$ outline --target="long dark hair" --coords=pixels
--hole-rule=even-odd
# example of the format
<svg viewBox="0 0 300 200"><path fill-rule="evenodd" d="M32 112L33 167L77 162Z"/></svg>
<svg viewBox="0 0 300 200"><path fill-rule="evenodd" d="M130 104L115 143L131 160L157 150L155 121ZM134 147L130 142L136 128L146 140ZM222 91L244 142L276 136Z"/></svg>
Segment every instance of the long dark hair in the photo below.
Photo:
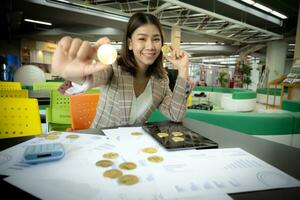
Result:
<svg viewBox="0 0 300 200"><path fill-rule="evenodd" d="M136 75L138 68L137 64L132 51L128 49L128 39L132 37L133 32L138 28L146 24L152 24L158 28L159 32L160 32L162 45L163 45L164 41L163 33L162 30L161 25L159 21L154 15L147 13L135 13L135 14L131 16L127 25L126 34L123 39L122 49L121 53L121 57L118 59L118 63L122 66L122 70L129 72L134 76ZM146 72L146 76L151 76L153 74L160 78L165 78L167 73L166 74L166 70L163 67L163 56L161 51L159 55L152 65L149 66Z"/></svg>

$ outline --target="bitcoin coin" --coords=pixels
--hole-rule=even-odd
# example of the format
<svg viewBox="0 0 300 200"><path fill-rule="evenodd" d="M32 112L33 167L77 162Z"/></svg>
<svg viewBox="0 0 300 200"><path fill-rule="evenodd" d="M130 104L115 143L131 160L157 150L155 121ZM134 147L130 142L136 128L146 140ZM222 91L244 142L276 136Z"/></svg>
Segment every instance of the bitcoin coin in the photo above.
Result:
<svg viewBox="0 0 300 200"><path fill-rule="evenodd" d="M59 131L51 131L49 132L48 133L48 134L59 135L61 135L63 133Z"/></svg>
<svg viewBox="0 0 300 200"><path fill-rule="evenodd" d="M133 185L137 183L138 183L139 180L137 176L133 175L125 175L121 176L118 180L118 181L120 184L129 185Z"/></svg>
<svg viewBox="0 0 300 200"><path fill-rule="evenodd" d="M35 135L35 137L40 138L45 138L47 136L44 134L38 134L40 135Z"/></svg>
<svg viewBox="0 0 300 200"><path fill-rule="evenodd" d="M164 160L163 157L159 156L150 156L149 158L148 156L148 161L156 163L162 162Z"/></svg>
<svg viewBox="0 0 300 200"><path fill-rule="evenodd" d="M136 168L136 164L132 162L123 162L125 163L121 163L119 166L119 168L127 170L132 170Z"/></svg>
<svg viewBox="0 0 300 200"><path fill-rule="evenodd" d="M79 138L79 135L71 134L72 135L67 135L66 138L71 139L75 139Z"/></svg>
<svg viewBox="0 0 300 200"><path fill-rule="evenodd" d="M164 56L170 56L170 54L172 50L171 46L166 44L164 45L163 45L161 49Z"/></svg>
<svg viewBox="0 0 300 200"><path fill-rule="evenodd" d="M97 162L96 161L96 166L105 167L109 167L113 165L113 162L109 160L101 160Z"/></svg>
<svg viewBox="0 0 300 200"><path fill-rule="evenodd" d="M53 134L49 134L44 137L48 140L55 140L59 138L59 135Z"/></svg>
<svg viewBox="0 0 300 200"><path fill-rule="evenodd" d="M97 51L97 55L100 62L106 65L110 65L115 62L115 61L117 57L117 52L115 48L110 44L104 44L100 46Z"/></svg>
<svg viewBox="0 0 300 200"><path fill-rule="evenodd" d="M184 138L182 137L172 137L172 140L175 142L180 142L184 141Z"/></svg>
<svg viewBox="0 0 300 200"><path fill-rule="evenodd" d="M135 131L136 132L131 132L131 135L136 136L141 136L143 134L141 132Z"/></svg>
<svg viewBox="0 0 300 200"><path fill-rule="evenodd" d="M146 153L156 153L157 151L157 149L152 147L147 147L149 148L144 148L142 151Z"/></svg>
<svg viewBox="0 0 300 200"><path fill-rule="evenodd" d="M185 135L181 132L179 132L175 131L177 132L172 132L171 134L176 137L179 137Z"/></svg>
<svg viewBox="0 0 300 200"><path fill-rule="evenodd" d="M112 169L105 171L103 174L103 176L109 178L113 179L121 177L123 175L122 171L121 171L117 169Z"/></svg>
<svg viewBox="0 0 300 200"><path fill-rule="evenodd" d="M161 132L157 134L160 138L167 137L169 136L169 134L165 132Z"/></svg>
<svg viewBox="0 0 300 200"><path fill-rule="evenodd" d="M109 159L114 159L118 157L120 155L117 153L113 152L109 152L104 154L103 153L103 157Z"/></svg>

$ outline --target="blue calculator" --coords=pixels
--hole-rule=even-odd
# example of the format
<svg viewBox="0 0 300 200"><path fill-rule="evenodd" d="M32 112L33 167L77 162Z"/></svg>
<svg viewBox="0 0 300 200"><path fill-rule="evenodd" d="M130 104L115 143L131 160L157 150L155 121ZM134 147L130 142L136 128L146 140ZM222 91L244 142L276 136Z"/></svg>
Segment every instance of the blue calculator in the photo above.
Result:
<svg viewBox="0 0 300 200"><path fill-rule="evenodd" d="M51 161L58 160L62 159L64 157L65 153L63 145L60 143L48 143L46 144L30 145L26 147L26 149L24 153L24 162L26 163L33 164L38 163Z"/></svg>

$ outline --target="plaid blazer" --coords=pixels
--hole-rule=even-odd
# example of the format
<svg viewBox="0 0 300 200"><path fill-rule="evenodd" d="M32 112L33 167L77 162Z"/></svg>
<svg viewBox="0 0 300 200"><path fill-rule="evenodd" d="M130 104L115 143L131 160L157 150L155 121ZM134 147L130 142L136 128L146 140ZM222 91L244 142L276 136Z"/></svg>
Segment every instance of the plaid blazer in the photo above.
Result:
<svg viewBox="0 0 300 200"><path fill-rule="evenodd" d="M114 63L113 67L99 73L92 75L93 86L100 86L101 94L99 100L95 118L90 128L101 128L128 125L129 123L130 114L134 92L133 81L133 77L130 73L122 71L120 66ZM147 109L143 115L136 119L136 123L139 124L144 123L151 114L153 110L157 108L165 115L169 117L173 121L180 121L183 119L186 109L186 102L190 91L186 92L186 86L188 81L178 77L173 91L172 93L169 87L169 78L161 79L155 76L151 76L150 80L152 81L152 96L153 102Z"/></svg>

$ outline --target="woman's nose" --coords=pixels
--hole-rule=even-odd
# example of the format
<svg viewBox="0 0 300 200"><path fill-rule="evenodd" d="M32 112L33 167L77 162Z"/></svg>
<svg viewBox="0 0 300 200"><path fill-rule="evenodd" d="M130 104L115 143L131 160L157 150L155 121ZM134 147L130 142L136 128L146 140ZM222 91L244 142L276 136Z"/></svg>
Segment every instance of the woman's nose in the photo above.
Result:
<svg viewBox="0 0 300 200"><path fill-rule="evenodd" d="M152 40L151 39L147 39L146 44L146 49L153 49L154 45Z"/></svg>

